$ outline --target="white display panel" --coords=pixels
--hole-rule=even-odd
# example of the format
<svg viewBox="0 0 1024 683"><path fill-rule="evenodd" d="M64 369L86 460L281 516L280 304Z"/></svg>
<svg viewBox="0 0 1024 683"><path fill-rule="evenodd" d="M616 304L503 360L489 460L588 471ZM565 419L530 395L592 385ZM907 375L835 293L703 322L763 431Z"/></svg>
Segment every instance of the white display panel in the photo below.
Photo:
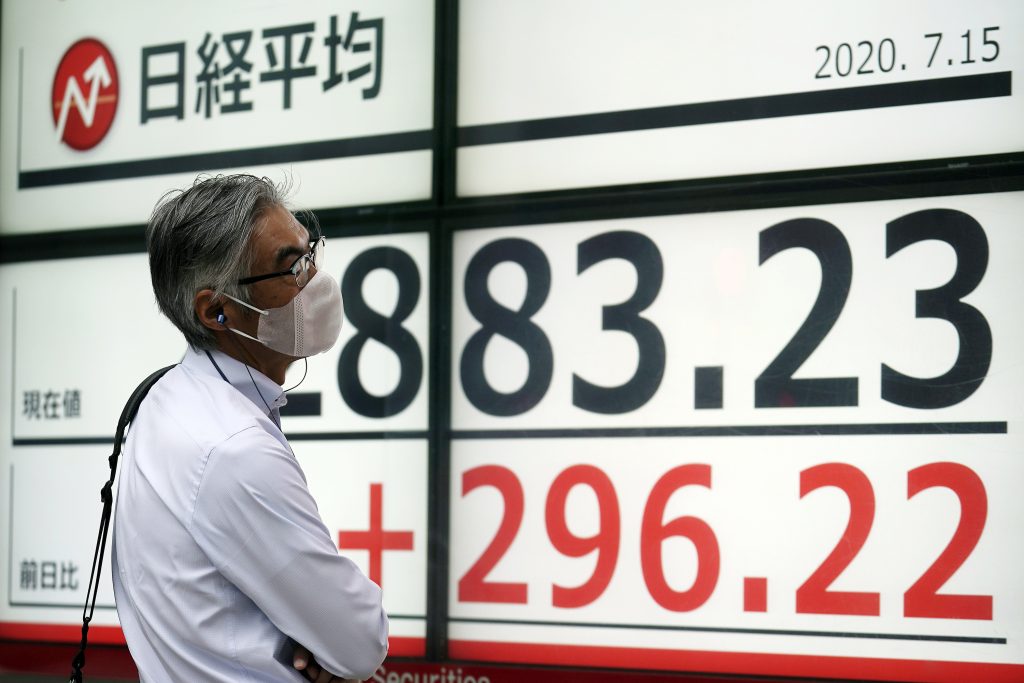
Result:
<svg viewBox="0 0 1024 683"><path fill-rule="evenodd" d="M1024 476L1020 461L1024 318L1008 293L1020 290L1024 239L1017 227L1024 193L1015 192L456 231L453 249L451 511L449 596L451 657L494 661L897 680L1015 680L1024 670L1024 595L1017 580L1024 550L1017 528L1024 509L1014 487Z"/></svg>
<svg viewBox="0 0 1024 683"><path fill-rule="evenodd" d="M327 238L324 265L341 286L345 315L339 340L329 352L310 358L304 381L302 362L291 366L284 386L303 382L290 393L290 404L283 409L283 428L304 468L327 527L335 534L342 551L385 589L385 607L391 619L389 653L393 656L421 656L425 654L428 460L428 389L430 381L430 238L427 232Z"/></svg>
<svg viewBox="0 0 1024 683"><path fill-rule="evenodd" d="M393 0L371 3L307 2L141 4L129 1L68 3L52 0L3 3L3 79L0 140L0 230L7 234L146 222L154 197L191 183L197 173L242 170L278 178L286 171L301 180L296 200L309 207L333 207L429 199L431 193L433 105L433 3Z"/></svg>
<svg viewBox="0 0 1024 683"><path fill-rule="evenodd" d="M322 518L344 554L354 560L365 573L383 588L384 607L389 616L389 655L394 656L423 656L425 652L426 619L427 497L427 439L401 440L295 442L293 447L302 465Z"/></svg>
<svg viewBox="0 0 1024 683"><path fill-rule="evenodd" d="M765 3L730 0L719 2L536 0L512 3L483 0L459 4L457 195L466 197L999 154L1024 151L1024 100L1012 83L1024 64L1020 33L1024 23L1024 6L1013 0L987 0L969 3L887 2L879 0L836 7L805 0Z"/></svg>
<svg viewBox="0 0 1024 683"><path fill-rule="evenodd" d="M6 638L77 641L100 509L97 492L108 474L107 461L116 420L131 390L151 371L179 360L185 348L181 335L156 311L145 254L15 264L0 268L0 314L7 323L0 346L7 361L0 370L5 389L0 397L6 435L0 449L0 502L11 518L0 531L4 553L0 631ZM391 655L420 657L424 652L426 605L428 415L425 402L429 380L429 236L423 232L328 238L323 267L349 291L341 338L330 352L309 359L308 374L283 410L282 424L302 465L323 518L342 551L385 588L385 608L391 616ZM116 642L120 631L103 629L117 624L110 582L108 551L98 602L95 639ZM339 367L354 385L342 357L362 332L371 336L351 362L363 388L362 404L342 394ZM288 371L288 387L302 379L302 362ZM406 378L402 380L403 367L388 345L402 349ZM352 313L361 301L367 309Z"/></svg>
<svg viewBox="0 0 1024 683"><path fill-rule="evenodd" d="M313 400L321 405L317 415L298 415L296 404L284 412L292 418L289 433L376 432L419 432L424 435L428 425L429 293L430 289L429 236L426 231L327 239L324 262L341 287L345 313L338 341L331 351L308 359L309 371L294 393L304 395L299 401ZM284 386L291 387L303 379L303 362L291 366Z"/></svg>

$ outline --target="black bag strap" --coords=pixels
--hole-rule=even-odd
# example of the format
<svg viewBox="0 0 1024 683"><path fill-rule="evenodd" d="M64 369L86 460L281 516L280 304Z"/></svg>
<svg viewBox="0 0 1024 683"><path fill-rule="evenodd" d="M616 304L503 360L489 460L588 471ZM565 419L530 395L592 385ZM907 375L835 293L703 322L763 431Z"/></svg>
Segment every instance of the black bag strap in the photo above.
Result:
<svg viewBox="0 0 1024 683"><path fill-rule="evenodd" d="M154 384L176 365L170 365L151 374L135 389L122 411L115 434L112 454L108 458L110 469L110 477L101 489L102 512L85 604L83 610L83 622L80 649L73 659L69 683L83 683L82 669L85 664L85 654L89 625L92 619L98 592L100 576L112 510L112 493L118 461L125 432L129 424L133 420L142 401Z"/></svg>

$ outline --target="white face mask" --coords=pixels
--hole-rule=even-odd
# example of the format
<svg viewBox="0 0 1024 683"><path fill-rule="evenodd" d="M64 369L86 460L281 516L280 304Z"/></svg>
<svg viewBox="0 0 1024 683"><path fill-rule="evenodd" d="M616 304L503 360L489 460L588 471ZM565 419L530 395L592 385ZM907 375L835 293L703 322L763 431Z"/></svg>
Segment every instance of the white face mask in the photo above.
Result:
<svg viewBox="0 0 1024 683"><path fill-rule="evenodd" d="M293 299L282 307L267 309L260 309L231 296L226 297L260 314L256 338L234 328L228 328L235 333L263 344L269 348L292 357L306 357L325 352L335 344L339 336L342 322L342 303L339 285L332 277L319 269Z"/></svg>

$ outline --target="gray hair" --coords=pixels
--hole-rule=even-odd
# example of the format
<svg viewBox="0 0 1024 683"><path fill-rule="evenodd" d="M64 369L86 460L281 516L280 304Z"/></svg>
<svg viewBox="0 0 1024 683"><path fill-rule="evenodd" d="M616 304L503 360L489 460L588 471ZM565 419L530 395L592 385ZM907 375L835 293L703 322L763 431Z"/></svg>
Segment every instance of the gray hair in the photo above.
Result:
<svg viewBox="0 0 1024 683"><path fill-rule="evenodd" d="M219 295L227 294L244 300L248 300L248 288L236 283L248 275L254 261L250 243L266 211L275 206L285 207L288 184L279 185L266 178L240 174L199 177L189 189L171 191L161 198L154 210L147 228L147 245L152 283L159 308L183 334L190 345L198 349L215 349L216 341L213 332L201 323L194 309L194 294L204 289L211 289Z"/></svg>

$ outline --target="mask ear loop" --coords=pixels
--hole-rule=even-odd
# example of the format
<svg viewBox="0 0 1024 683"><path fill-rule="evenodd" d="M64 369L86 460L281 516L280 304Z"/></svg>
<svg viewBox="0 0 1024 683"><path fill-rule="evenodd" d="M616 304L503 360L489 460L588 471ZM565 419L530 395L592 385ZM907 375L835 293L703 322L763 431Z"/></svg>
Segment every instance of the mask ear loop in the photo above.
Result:
<svg viewBox="0 0 1024 683"><path fill-rule="evenodd" d="M223 294L223 296L263 316L269 315L269 311L262 309L256 307L227 294ZM222 320L218 316L218 322L224 327L234 333L259 343L263 343L261 340L233 327L228 327L225 322L226 319Z"/></svg>

